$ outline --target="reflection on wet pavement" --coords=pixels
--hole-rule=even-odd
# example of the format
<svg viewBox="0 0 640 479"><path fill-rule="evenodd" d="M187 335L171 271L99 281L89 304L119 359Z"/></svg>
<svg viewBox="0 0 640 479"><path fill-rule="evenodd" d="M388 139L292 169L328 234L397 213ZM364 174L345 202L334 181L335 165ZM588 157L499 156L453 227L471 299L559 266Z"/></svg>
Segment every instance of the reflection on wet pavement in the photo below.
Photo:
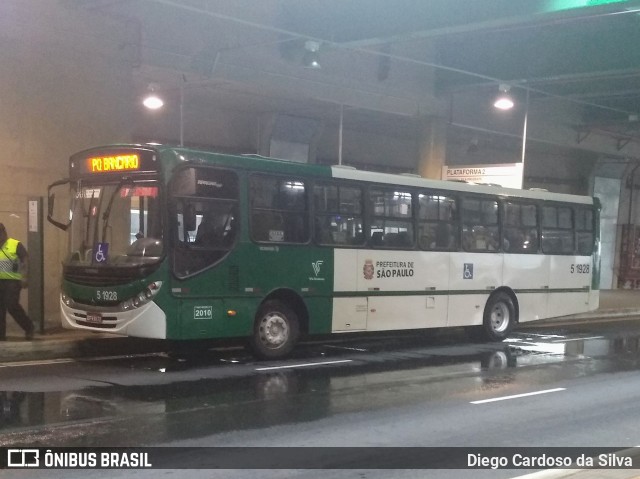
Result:
<svg viewBox="0 0 640 479"><path fill-rule="evenodd" d="M368 410L437 399L465 400L477 390L499 390L507 394L524 383L531 385L603 372L637 369L640 363L640 336L630 333L601 336L588 332L551 331L518 331L505 343L474 344L455 334L430 337L402 336L335 342L316 342L302 345L291 360L269 363L257 363L241 350L224 350L191 357L145 356L100 361L100 366L127 374L170 375L171 381L133 385L111 383L102 387L90 387L74 391L33 392L0 391L0 445L23 443L51 446L145 445L235 430L264 428L275 425L311 421L345 412ZM266 365L286 365L288 370L258 371ZM320 366L295 369L296 364L334 362ZM207 371L207 375L185 379L185 372ZM80 364L90 373L95 362L86 361Z"/></svg>

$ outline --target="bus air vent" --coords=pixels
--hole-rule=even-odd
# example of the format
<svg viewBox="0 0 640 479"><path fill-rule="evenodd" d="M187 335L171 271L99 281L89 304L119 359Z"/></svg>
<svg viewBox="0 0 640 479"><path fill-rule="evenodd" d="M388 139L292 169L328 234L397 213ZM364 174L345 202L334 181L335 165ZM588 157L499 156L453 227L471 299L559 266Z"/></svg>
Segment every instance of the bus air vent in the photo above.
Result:
<svg viewBox="0 0 640 479"><path fill-rule="evenodd" d="M228 274L228 289L231 291L237 291L240 289L239 278L239 268L236 264L229 267Z"/></svg>

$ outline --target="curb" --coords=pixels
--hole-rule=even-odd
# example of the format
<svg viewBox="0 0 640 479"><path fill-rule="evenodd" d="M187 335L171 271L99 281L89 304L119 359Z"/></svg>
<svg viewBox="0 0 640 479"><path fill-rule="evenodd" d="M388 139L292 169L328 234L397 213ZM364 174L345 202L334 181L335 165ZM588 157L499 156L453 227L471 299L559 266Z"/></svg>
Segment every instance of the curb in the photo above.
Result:
<svg viewBox="0 0 640 479"><path fill-rule="evenodd" d="M59 330L37 336L31 341L16 337L0 343L0 362L21 362L39 360L74 359L107 356L118 356L166 352L169 348L169 343L165 340L125 337L110 334L76 331ZM600 322L630 320L640 320L640 309L634 308L619 310L606 310L534 321L529 322L518 325L518 330L540 327L551 327L575 324L586 321L593 322Z"/></svg>
<svg viewBox="0 0 640 479"><path fill-rule="evenodd" d="M575 323L583 321L600 322L615 320L633 320L640 319L640 309L633 308L628 309L612 310L606 310L556 317L522 323L518 327L550 326L568 323Z"/></svg>
<svg viewBox="0 0 640 479"><path fill-rule="evenodd" d="M166 351L166 343L156 340L100 335L93 335L89 337L82 335L70 335L66 337L50 337L46 335L36 336L34 340L28 341L20 339L6 341L0 345L0 362L14 362L36 360L67 359L134 354L139 354Z"/></svg>

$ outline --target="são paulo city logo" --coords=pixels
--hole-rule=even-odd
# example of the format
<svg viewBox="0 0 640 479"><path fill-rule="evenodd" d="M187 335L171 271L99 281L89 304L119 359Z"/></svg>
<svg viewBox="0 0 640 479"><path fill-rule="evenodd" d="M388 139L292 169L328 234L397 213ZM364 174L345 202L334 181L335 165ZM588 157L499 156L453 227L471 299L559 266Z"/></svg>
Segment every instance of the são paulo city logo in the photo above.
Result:
<svg viewBox="0 0 640 479"><path fill-rule="evenodd" d="M370 259L366 259L363 266L363 275L365 280L371 280L374 278L393 278L414 277L414 263L405 261L374 261Z"/></svg>
<svg viewBox="0 0 640 479"><path fill-rule="evenodd" d="M366 259L363 268L363 272L364 278L365 280L369 280L373 279L375 271L374 265L373 264L373 260L369 259Z"/></svg>

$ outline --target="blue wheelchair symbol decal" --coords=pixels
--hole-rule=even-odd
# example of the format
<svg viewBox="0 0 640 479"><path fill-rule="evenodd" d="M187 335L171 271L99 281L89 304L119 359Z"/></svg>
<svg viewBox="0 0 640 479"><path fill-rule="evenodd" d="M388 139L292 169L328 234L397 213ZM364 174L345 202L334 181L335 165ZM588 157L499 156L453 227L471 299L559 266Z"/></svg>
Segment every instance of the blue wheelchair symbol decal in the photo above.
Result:
<svg viewBox="0 0 640 479"><path fill-rule="evenodd" d="M463 279L473 279L473 263L464 263L463 266Z"/></svg>
<svg viewBox="0 0 640 479"><path fill-rule="evenodd" d="M108 258L108 253L109 243L97 243L95 249L94 247L94 251L93 258L95 263L103 263L107 262Z"/></svg>

